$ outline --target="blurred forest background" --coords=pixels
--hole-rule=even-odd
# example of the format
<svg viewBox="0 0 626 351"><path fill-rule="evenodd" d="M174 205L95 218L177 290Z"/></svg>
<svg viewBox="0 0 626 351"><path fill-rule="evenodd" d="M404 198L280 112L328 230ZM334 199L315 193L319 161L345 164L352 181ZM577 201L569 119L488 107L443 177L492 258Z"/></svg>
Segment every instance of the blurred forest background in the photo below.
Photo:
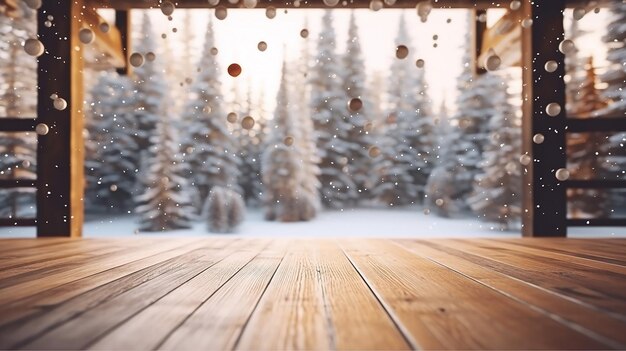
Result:
<svg viewBox="0 0 626 351"><path fill-rule="evenodd" d="M261 208L269 222L314 221L319 211L385 207L392 208L411 206L417 211L443 217L471 217L497 224L501 231L520 228L522 175L531 160L521 154L520 68L503 68L476 76L470 64L469 33L465 36L454 101L442 100L435 107L425 72L430 66L421 59L405 21L415 20L413 11L398 17L392 64L375 72L366 70L356 12L351 14L345 50L339 51L331 10L308 21L320 21L322 30L314 37L303 28L298 56L284 57L273 111L268 109L266 92L247 83L247 92L231 84L226 90L224 82L232 71L220 63L213 18L204 32L202 54L193 55L193 27L176 29L184 33L174 50L166 34L159 34L146 10L135 25L135 50L145 61L127 78L111 70L86 72L87 102L86 210L92 214L133 214L141 231L164 231L187 228L202 218L211 232L232 232L244 220L246 209ZM602 37L606 50L606 63L601 67L575 49L566 56L567 115L585 118L600 116L626 118L626 2L616 1L606 11L610 12ZM36 111L36 60L23 52L23 41L36 33L33 13L25 5L18 20L0 16L0 116L33 117ZM570 179L623 179L626 171L625 133L572 135L568 141ZM0 135L0 178L34 178L36 135L4 133ZM584 189L569 191L571 217L606 217L626 210L626 193ZM0 217L24 217L35 212L33 190L14 189L0 191ZM586 34L575 19L568 24L565 35L575 43ZM260 41L257 50L264 51L268 44ZM468 14L465 24L469 29L471 18Z"/></svg>

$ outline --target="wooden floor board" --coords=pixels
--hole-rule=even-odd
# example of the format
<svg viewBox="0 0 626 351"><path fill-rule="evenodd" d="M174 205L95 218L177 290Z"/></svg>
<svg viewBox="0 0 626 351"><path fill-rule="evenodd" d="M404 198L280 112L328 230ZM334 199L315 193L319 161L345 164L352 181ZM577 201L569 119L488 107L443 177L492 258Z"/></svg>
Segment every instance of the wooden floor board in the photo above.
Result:
<svg viewBox="0 0 626 351"><path fill-rule="evenodd" d="M512 250L492 244L477 243L461 240L441 240L436 244L445 246L472 259L477 262L521 280L537 285L568 297L596 307L602 309L607 313L615 313L620 318L626 319L626 280L623 275L603 270L576 264L560 259L555 256L551 259L547 259L537 256L530 258Z"/></svg>
<svg viewBox="0 0 626 351"><path fill-rule="evenodd" d="M61 324L45 327L43 333L28 339L25 343L21 342L19 346L28 349L83 349L114 328L145 308L151 305L172 291L220 261L236 249L240 243L236 242L223 248L202 247L178 258L175 265L147 281L141 279L136 286L110 298L109 287L104 285L97 293L107 299L92 308L73 316Z"/></svg>
<svg viewBox="0 0 626 351"><path fill-rule="evenodd" d="M158 267L164 268L174 258L187 253L198 247L199 243L195 240L190 242L186 240L181 243L175 243L173 248L169 250L163 246L163 251L111 269L47 290L42 291L36 294L3 306L3 311L0 315L0 330L10 323L21 325L29 318L35 315L45 315L53 308L86 292L94 293L98 287L113 283L118 286L119 291L124 291L133 287L133 282L140 281L132 275L144 274L147 268L152 267L151 274L143 277L144 280L159 273ZM71 305L75 311L86 310L96 299L90 299L84 296L79 299L73 301ZM113 296L111 285L107 285L110 287L107 297ZM215 241L214 245L220 243Z"/></svg>
<svg viewBox="0 0 626 351"><path fill-rule="evenodd" d="M221 237L217 238L50 239L0 240L0 349L218 349L223 350L386 349L626 349L626 256L626 239L447 239L425 240L397 239L277 239Z"/></svg>
<svg viewBox="0 0 626 351"><path fill-rule="evenodd" d="M595 244L596 240L584 239L578 240L572 243L567 240L535 239L537 240L517 240L509 242L513 244L536 248L550 252L554 252L582 258L584 258L617 265L626 266L626 254L619 250L625 245L617 245L617 252L614 251L617 242L617 238L610 241L601 241L600 244Z"/></svg>
<svg viewBox="0 0 626 351"><path fill-rule="evenodd" d="M89 346L94 349L116 350L123 349L154 349L163 342L165 338L210 297L225 283L229 280L241 269L245 266L268 245L270 241L254 241L230 252L228 256L181 285L161 299L146 308L105 336L94 345ZM144 337L136 339L128 338L128 333L135 335L144 335ZM200 347L191 343L190 348Z"/></svg>
<svg viewBox="0 0 626 351"><path fill-rule="evenodd" d="M547 316L579 330L584 330L585 334L612 347L619 348L626 348L626 322L612 317L608 315L560 296L549 291L474 263L463 258L446 252L423 240L398 240L399 244L408 249L479 282L493 289L542 311Z"/></svg>
<svg viewBox="0 0 626 351"><path fill-rule="evenodd" d="M251 315L285 255L285 244L284 241L265 249L206 301L178 327L171 331L159 348L170 350L186 350L197 349L208 350L212 349L219 350L233 349ZM104 344L105 349L110 345Z"/></svg>
<svg viewBox="0 0 626 351"><path fill-rule="evenodd" d="M412 335L418 346L429 349L451 348L456 349L504 349L512 343L523 349L552 349L560 346L572 349L593 349L604 348L608 346L566 327L516 301L494 291L438 264L407 251L400 246L386 241L372 241L358 240L346 245L346 251L353 261L380 296L395 312L399 320Z"/></svg>

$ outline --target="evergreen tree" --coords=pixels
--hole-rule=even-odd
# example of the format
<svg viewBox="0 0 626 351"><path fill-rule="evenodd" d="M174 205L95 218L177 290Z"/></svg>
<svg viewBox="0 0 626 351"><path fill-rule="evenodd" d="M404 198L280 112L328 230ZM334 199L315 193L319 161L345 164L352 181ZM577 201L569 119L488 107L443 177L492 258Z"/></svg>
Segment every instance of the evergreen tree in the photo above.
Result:
<svg viewBox="0 0 626 351"><path fill-rule="evenodd" d="M138 128L136 133L137 143L140 150L146 150L150 148L151 144L152 136L155 132L156 126L161 117L168 108L168 89L165 77L162 70L159 65L159 59L152 62L146 60L142 66L134 69L135 91L135 99L136 103L135 116ZM151 21L147 12L144 12L141 28L141 34L136 43L135 52L143 54L150 52L156 52L157 46L154 40Z"/></svg>
<svg viewBox="0 0 626 351"><path fill-rule="evenodd" d="M606 72L601 76L601 80L606 83L607 87L604 91L603 95L609 102L607 107L598 113L609 117L626 118L626 71L623 66L626 61L626 25L626 3L619 1L613 1L610 6L611 18L607 26L607 31L603 39L608 47L607 56L608 66ZM626 142L626 133L616 133L609 137L607 148L609 155L606 160L605 166L609 179L626 179L626 150L623 146ZM626 192L622 191L611 196L612 208L626 208Z"/></svg>
<svg viewBox="0 0 626 351"><path fill-rule="evenodd" d="M437 176L429 182L427 193L430 202L434 202L438 199L443 199L447 209L458 211L468 208L465 202L472 192L475 176L481 172L480 164L483 158L483 150L488 141L489 121L495 113L492 98L501 88L501 79L493 74L482 74L475 80L472 70L469 44L470 40L468 31L463 60L463 71L456 81L459 92L457 99L457 111L450 120L450 130L444 143L445 149L441 151L441 155L438 164ZM444 209L445 215L454 214ZM447 181L443 184L444 174Z"/></svg>
<svg viewBox="0 0 626 351"><path fill-rule="evenodd" d="M36 60L25 53L22 47L24 40L34 36L36 32L36 13L27 7L25 3L18 1L16 18L0 15L0 35L3 39L0 43L0 117L20 117L31 118L36 116L36 88L37 84L36 67ZM36 138L35 133L0 133L0 179L35 178L36 156L35 158ZM0 189L0 217L6 218L32 216L35 211L35 189L30 188Z"/></svg>
<svg viewBox="0 0 626 351"><path fill-rule="evenodd" d="M580 50L576 47L565 56L565 66L566 74L569 78L566 85L566 111L569 111L568 115L577 116L577 112L575 106L579 104L581 97L579 90L585 81L585 59L580 56ZM572 40L576 44L587 33L580 28L577 20L571 20L567 35L568 39Z"/></svg>
<svg viewBox="0 0 626 351"><path fill-rule="evenodd" d="M605 177L603 169L602 160L596 153L606 148L606 137L600 133L568 134L567 145L568 162L572 179L599 179ZM598 110L605 108L606 104L601 97L596 85L596 76L592 58L588 57L585 80L581 84L577 95L578 99L572 108L573 114L579 118L589 118L595 116ZM568 204L573 217L578 217L582 215L591 215L595 217L604 217L607 213L608 198L606 191L599 189L568 189Z"/></svg>
<svg viewBox="0 0 626 351"><path fill-rule="evenodd" d="M245 214L245 205L242 196L238 193L232 190L218 186L214 186L210 191L204 210L207 221L209 231L217 233L229 233L234 231L243 221Z"/></svg>
<svg viewBox="0 0 626 351"><path fill-rule="evenodd" d="M254 113L255 109L252 102L251 88L250 87L247 99L248 104L242 115L247 116L256 115L256 122L253 128L248 130L241 128L239 130L240 134L237 140L239 141L239 157L241 161L239 183L245 202L250 205L258 205L261 198L262 189L261 172L261 157L265 140L265 122L262 115Z"/></svg>
<svg viewBox="0 0 626 351"><path fill-rule="evenodd" d="M86 191L86 207L93 210L105 207L108 211L121 212L126 212L134 206L133 199L139 192L137 181L137 173L139 166L139 151L135 137L137 126L133 114L135 105L132 82L129 78L120 76L114 72L103 72L94 86L91 93L92 100L89 117L86 124L90 136L86 141L86 150L88 156L85 162L87 186Z"/></svg>
<svg viewBox="0 0 626 351"><path fill-rule="evenodd" d="M371 104L366 95L366 80L365 68L355 16L352 11L350 19L346 52L344 56L344 63L343 88L347 95L347 101L357 98L363 103L363 107L357 111L353 111L347 110L349 119L352 126L347 135L348 140L352 145L349 155L348 172L354 181L361 198L365 198L367 193L370 191L369 187L371 178L370 171L372 164L371 159L368 155L369 147L373 145L373 140L365 128L366 123L371 121L371 113L372 109Z"/></svg>
<svg viewBox="0 0 626 351"><path fill-rule="evenodd" d="M320 183L319 179L320 173L319 165L320 160L316 146L316 139L313 121L311 115L311 110L309 103L311 100L311 91L309 82L310 60L308 41L303 41L300 58L293 65L295 71L290 82L294 95L291 101L294 101L295 111L299 112L295 115L299 138L293 142L297 144L300 156L300 167L302 172L300 183L302 197L306 198L311 207L308 219L313 218L319 210L321 206L320 193ZM304 28L308 27L305 21Z"/></svg>
<svg viewBox="0 0 626 351"><path fill-rule="evenodd" d="M385 158L392 162L393 166L385 168L395 174L387 173L378 183L373 193L377 194L386 204L399 205L410 204L418 202L423 194L425 185L434 165L435 154L433 148L433 119L423 69L417 69L414 64L413 55L414 50L408 45L411 41L406 26L403 15L399 23L399 31L395 42L397 46L406 45L410 54L407 58L395 60L391 67L391 79L389 97L391 123L388 133L393 138L389 142L389 147L385 147Z"/></svg>
<svg viewBox="0 0 626 351"><path fill-rule="evenodd" d="M137 205L136 212L140 217L139 222L141 231L164 231L190 228L194 210L191 203L191 196L185 175L185 166L182 162L182 157L179 152L179 145L176 139L175 129L163 119L157 125L156 134L152 137L151 146L144 161L140 178L144 190L142 194L136 197Z"/></svg>
<svg viewBox="0 0 626 351"><path fill-rule="evenodd" d="M228 128L225 114L223 110L224 101L221 93L220 70L219 65L210 51L214 44L214 34L211 21L209 22L206 34L203 52L199 66L203 69L197 74L196 79L192 84L190 98L183 113L182 120L185 130L181 142L185 155L185 162L189 170L189 177L198 194L194 201L199 209L206 199L211 188L217 185L238 191L237 179L239 174L238 167L240 163L237 153L236 145Z"/></svg>
<svg viewBox="0 0 626 351"><path fill-rule="evenodd" d="M522 178L521 169L518 158L521 152L521 122L520 117L516 116L515 109L510 103L511 95L507 92L508 86L505 80L493 73L487 73L495 83L497 80L499 89L494 89L491 97L494 108L494 114L490 119L488 125L491 136L484 149L483 160L480 164L482 172L477 175L474 192L467 200L472 210L483 219L500 223L503 229L509 229L513 223L518 223L521 216L521 198Z"/></svg>
<svg viewBox="0 0 626 351"><path fill-rule="evenodd" d="M286 63L284 61L283 65L281 82L277 98L277 105L273 121L273 127L270 131L267 148L263 155L262 171L265 188L265 195L266 219L287 222L309 220L315 216L317 206L303 189L302 184L303 170L301 166L301 152L300 145L297 141L300 137L299 133L298 118L293 114L293 110L289 103L289 98Z"/></svg>
<svg viewBox="0 0 626 351"><path fill-rule="evenodd" d="M341 78L342 74L342 63L335 53L336 47L336 39L332 21L332 10L326 10L322 19L322 27L317 46L317 53L311 79L311 101L312 117L317 136L317 148L320 159L320 177L322 202L329 207L340 208L353 204L358 197L357 188L351 176L347 173L350 154L354 146L347 138L352 126L346 111L347 101Z"/></svg>

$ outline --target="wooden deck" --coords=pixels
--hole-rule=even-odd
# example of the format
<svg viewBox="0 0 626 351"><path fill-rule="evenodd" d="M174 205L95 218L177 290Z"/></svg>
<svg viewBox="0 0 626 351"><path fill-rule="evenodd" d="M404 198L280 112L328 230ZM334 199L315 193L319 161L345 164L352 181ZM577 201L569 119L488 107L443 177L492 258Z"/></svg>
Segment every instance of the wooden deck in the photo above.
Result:
<svg viewBox="0 0 626 351"><path fill-rule="evenodd" d="M541 239L485 240L391 240L354 239L326 240L205 238L201 239L165 239L133 238L125 239L30 239L0 240L0 349L175 349L179 350L268 349L593 349L626 348L626 240Z"/></svg>

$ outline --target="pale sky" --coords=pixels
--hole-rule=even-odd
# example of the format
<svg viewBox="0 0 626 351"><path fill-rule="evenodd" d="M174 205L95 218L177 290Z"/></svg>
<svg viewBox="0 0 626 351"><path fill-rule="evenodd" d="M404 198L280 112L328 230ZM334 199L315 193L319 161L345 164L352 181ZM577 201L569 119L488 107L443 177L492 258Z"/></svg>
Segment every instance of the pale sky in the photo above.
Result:
<svg viewBox="0 0 626 351"><path fill-rule="evenodd" d="M230 9L226 20L216 20L211 9L193 9L191 22L195 37L195 62L201 53L204 36L209 17L213 17L218 57L223 73L224 93L229 94L231 85L236 82L242 92L246 92L248 83L253 85L253 94L258 95L260 88L265 91L266 110L273 111L279 82L284 47L288 58L298 57L302 45L309 45L311 56L315 55L316 41L320 27L323 10L290 10L286 13L279 9L274 19L267 19L264 9ZM461 70L462 46L466 29L466 10L446 9L434 9L425 24L420 21L414 9L386 9L376 12L365 9L355 10L367 72L369 80L375 71L383 72L387 81L391 62L396 59L394 41L398 28L398 19L404 14L412 40L411 45L416 49L412 59L421 58L425 60L426 77L434 107L438 107L441 100L445 97L450 110L454 109L454 99L456 95L456 78ZM590 30L590 34L577 44L582 55L595 55L596 65L602 66L604 62L604 46L598 44L603 33L602 25L606 22L606 9L598 14L589 13L579 22L581 27ZM176 54L181 52L177 46L183 33L184 10L177 9L173 15L173 21L169 21L159 10L150 10L157 41L162 40L160 34L166 32ZM348 23L351 9L334 9L333 14L339 54L343 54L347 37ZM232 78L226 74L226 67L232 63L239 63L244 71L238 78ZM493 10L489 12L488 24L494 23L504 10ZM256 49L259 41L266 41L269 47L264 53ZM299 35L305 24L310 33L308 39L304 39ZM134 11L135 24L140 25L141 11ZM565 25L567 29L571 16L571 11L567 11ZM173 27L179 30L175 33L171 32ZM432 43L437 43L438 47L434 48ZM434 34L438 36L437 40L433 39Z"/></svg>

